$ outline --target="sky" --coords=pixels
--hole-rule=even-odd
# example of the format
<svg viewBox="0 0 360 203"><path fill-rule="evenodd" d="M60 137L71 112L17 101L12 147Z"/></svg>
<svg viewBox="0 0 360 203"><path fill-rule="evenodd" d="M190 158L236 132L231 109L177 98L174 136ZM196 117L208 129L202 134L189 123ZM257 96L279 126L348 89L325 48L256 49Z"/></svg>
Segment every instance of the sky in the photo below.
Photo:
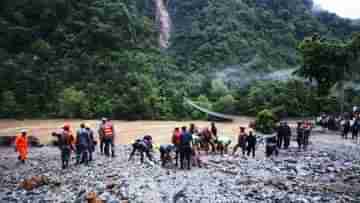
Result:
<svg viewBox="0 0 360 203"><path fill-rule="evenodd" d="M314 0L315 3L320 5L323 9L330 10L328 11L334 12L340 16L355 19L360 18L360 0Z"/></svg>

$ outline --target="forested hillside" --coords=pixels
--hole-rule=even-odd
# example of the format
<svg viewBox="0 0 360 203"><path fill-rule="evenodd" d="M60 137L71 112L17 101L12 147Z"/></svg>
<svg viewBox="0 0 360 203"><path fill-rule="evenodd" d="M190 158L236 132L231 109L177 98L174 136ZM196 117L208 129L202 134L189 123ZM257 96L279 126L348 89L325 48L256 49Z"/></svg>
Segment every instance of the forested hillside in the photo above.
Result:
<svg viewBox="0 0 360 203"><path fill-rule="evenodd" d="M291 115L298 115L312 110L302 106L309 93L293 91L295 89L303 91L307 87L300 81L259 83L246 90L228 86L225 81L214 78L214 73L224 70L229 66L235 66L240 70L244 63L253 72L269 72L280 69L297 67L301 61L296 49L301 40L316 33L330 39L348 39L352 32L360 30L359 24L324 11L314 11L312 0L165 0L173 23L169 49L163 50L159 49L157 28L153 1L144 0L1 0L0 7L0 117L75 117L92 118L104 116L120 119L169 119L204 118L200 114L183 104L182 99L187 96L197 100L202 106L226 113L252 114L263 108L270 108L280 109ZM270 91L262 92L263 87ZM273 97L281 92L280 97Z"/></svg>
<svg viewBox="0 0 360 203"><path fill-rule="evenodd" d="M296 51L297 44L306 37L317 33L324 37L332 39L343 39L351 36L352 32L360 30L360 26L356 26L348 19L344 19L325 11L319 11L313 10L313 0L199 0L195 1L187 0L171 0L169 4L173 19L174 33L172 40L172 51L180 64L187 64L198 69L206 67L218 69L219 67L246 63L253 60L252 68L259 70L270 70L293 67L299 65L300 59Z"/></svg>

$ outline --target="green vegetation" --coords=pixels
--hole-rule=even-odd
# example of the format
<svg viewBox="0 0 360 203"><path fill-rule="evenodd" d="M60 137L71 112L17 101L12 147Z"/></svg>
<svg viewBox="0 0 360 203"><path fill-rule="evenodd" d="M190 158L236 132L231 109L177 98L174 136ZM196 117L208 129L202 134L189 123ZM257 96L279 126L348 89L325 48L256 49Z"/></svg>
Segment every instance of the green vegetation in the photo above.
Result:
<svg viewBox="0 0 360 203"><path fill-rule="evenodd" d="M264 109L257 114L255 124L256 130L257 130L265 134L270 134L274 131L277 119L276 118L273 113L270 110Z"/></svg>
<svg viewBox="0 0 360 203"><path fill-rule="evenodd" d="M206 119L206 116L184 104L183 97L189 97L203 107L224 113L255 115L264 109L268 109L279 116L303 116L322 111L338 110L338 101L330 94L315 95L312 87L300 80L280 81L257 81L248 87L237 87L217 77L215 73L235 64L241 72L242 64L246 64L251 72L269 72L282 68L306 67L319 59L315 58L307 60L307 55L313 53L305 40L296 50L303 39L316 33L328 40L349 40L352 32L360 31L360 25L326 12L312 13L312 0L220 0L168 1L169 9L173 23L173 30L170 49L164 51L158 48L158 34L156 28L152 1L139 0L1 0L0 8L0 117L68 117L97 118L103 116L120 119ZM352 62L358 62L359 39L355 37L351 41L343 43L352 55L336 55L340 61L330 67L342 67L346 62L347 75L352 75ZM344 77L331 80L331 85L325 86L327 90L345 79ZM360 97L345 98L347 103L360 101ZM307 74L301 68L299 74L306 78L317 78ZM337 50L344 45L328 45ZM320 109L317 105L320 100L323 104ZM353 95L359 95L355 91L351 90Z"/></svg>

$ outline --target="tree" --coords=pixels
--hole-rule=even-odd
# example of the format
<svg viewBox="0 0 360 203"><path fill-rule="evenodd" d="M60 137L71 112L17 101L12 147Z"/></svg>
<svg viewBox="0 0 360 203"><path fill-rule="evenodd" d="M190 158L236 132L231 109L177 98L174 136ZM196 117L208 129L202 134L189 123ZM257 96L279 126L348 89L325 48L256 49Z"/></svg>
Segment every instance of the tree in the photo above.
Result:
<svg viewBox="0 0 360 203"><path fill-rule="evenodd" d="M21 110L16 100L16 98L13 92L11 91L6 91L2 93L0 99L1 103L0 108L0 117L6 118L10 118L18 116L17 115Z"/></svg>
<svg viewBox="0 0 360 203"><path fill-rule="evenodd" d="M343 93L343 88L345 80L351 80L354 75L359 73L359 70L352 64L358 60L357 51L357 41L356 34L353 40L349 42L330 41L322 40L317 34L311 38L306 39L300 44L299 49L303 59L303 64L296 72L298 75L308 79L311 81L315 80L317 84L318 99L329 95L329 91L337 83ZM344 95L342 92L341 100L344 101ZM320 103L319 105L319 111L320 109ZM343 102L341 102L342 106Z"/></svg>
<svg viewBox="0 0 360 203"><path fill-rule="evenodd" d="M63 90L59 95L58 104L59 102L59 112L60 116L62 116L72 118L76 118L78 117L83 118L87 118L91 117L89 102L86 95L83 91L76 90L74 87L70 87Z"/></svg>
<svg viewBox="0 0 360 203"><path fill-rule="evenodd" d="M274 114L270 110L266 109L264 109L257 114L255 123L256 129L257 130L265 134L270 134L274 131L276 120L277 120Z"/></svg>

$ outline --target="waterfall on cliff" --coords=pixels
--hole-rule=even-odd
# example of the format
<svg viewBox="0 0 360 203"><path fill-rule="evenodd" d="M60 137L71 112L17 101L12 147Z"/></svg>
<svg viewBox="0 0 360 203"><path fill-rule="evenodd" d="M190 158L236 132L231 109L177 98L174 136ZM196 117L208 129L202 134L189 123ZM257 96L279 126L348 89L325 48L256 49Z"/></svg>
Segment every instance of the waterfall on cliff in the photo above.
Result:
<svg viewBox="0 0 360 203"><path fill-rule="evenodd" d="M169 46L169 42L171 29L171 20L168 12L163 0L153 0L156 6L156 17L159 28L160 35L159 36L159 44L161 48L166 48Z"/></svg>

